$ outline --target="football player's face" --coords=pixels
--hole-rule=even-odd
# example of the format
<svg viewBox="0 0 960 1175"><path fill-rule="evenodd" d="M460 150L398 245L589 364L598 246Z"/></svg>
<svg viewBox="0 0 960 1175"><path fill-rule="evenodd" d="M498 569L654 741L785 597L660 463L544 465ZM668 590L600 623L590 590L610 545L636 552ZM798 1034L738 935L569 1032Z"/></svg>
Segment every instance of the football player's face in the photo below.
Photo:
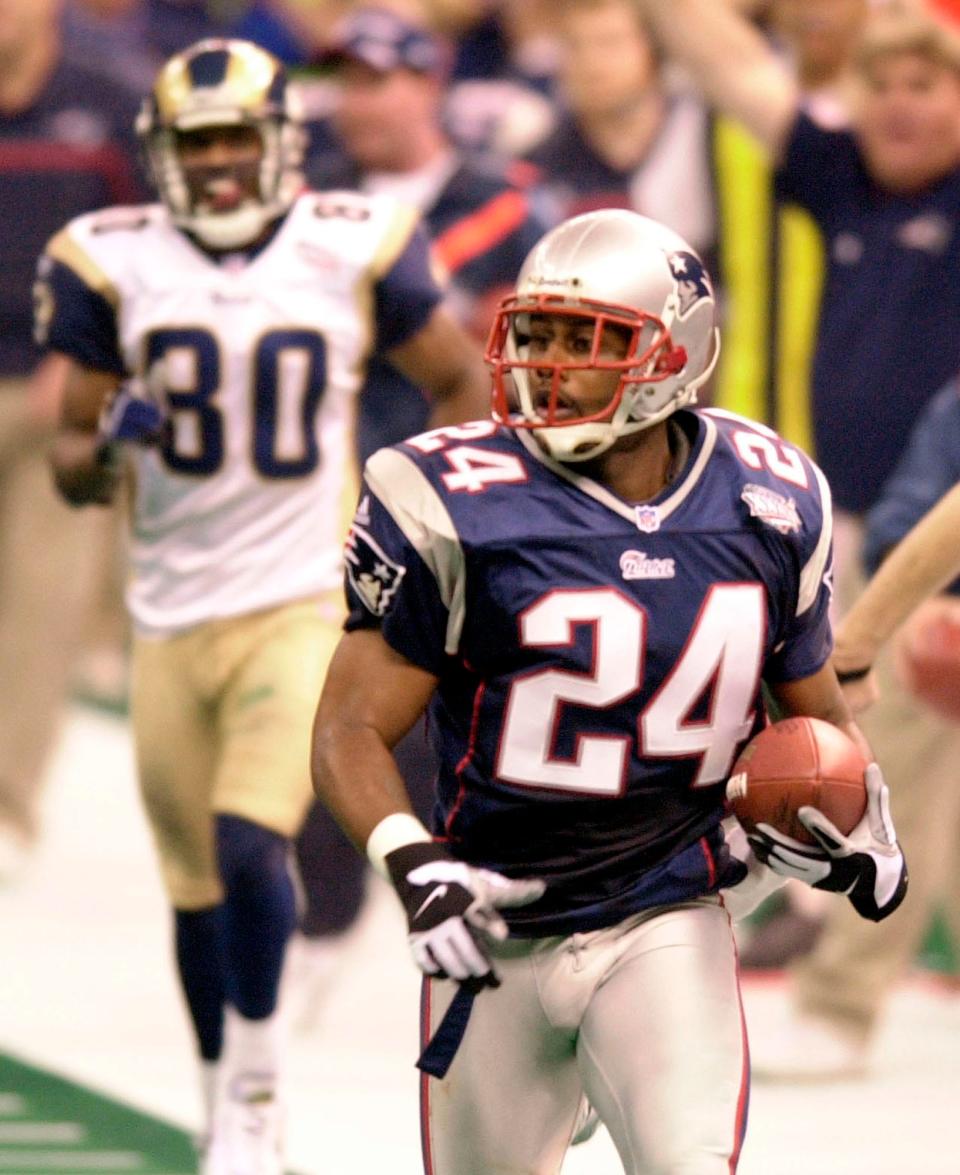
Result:
<svg viewBox="0 0 960 1175"><path fill-rule="evenodd" d="M590 361L595 332L595 319L562 315L536 315L531 318L528 358L533 363L543 362L544 367L536 367L532 373L535 405L542 411L549 406L554 380L555 364L584 364ZM592 416L603 411L612 399L621 378L621 372L616 370L577 369L561 371L557 390L557 403L553 418L560 421ZM628 352L631 332L625 327L605 325L596 359L602 362L615 362L624 359Z"/></svg>
<svg viewBox="0 0 960 1175"><path fill-rule="evenodd" d="M189 189L191 202L196 211L207 213L224 213L233 211L249 200L259 198L259 172L264 148L259 132L255 127L246 125L228 125L202 128L186 132L177 132L178 157Z"/></svg>
<svg viewBox="0 0 960 1175"><path fill-rule="evenodd" d="M917 53L904 51L879 58L871 66L865 79L865 91L857 118L859 139L872 177L895 191L914 191L942 177L960 162L960 73Z"/></svg>

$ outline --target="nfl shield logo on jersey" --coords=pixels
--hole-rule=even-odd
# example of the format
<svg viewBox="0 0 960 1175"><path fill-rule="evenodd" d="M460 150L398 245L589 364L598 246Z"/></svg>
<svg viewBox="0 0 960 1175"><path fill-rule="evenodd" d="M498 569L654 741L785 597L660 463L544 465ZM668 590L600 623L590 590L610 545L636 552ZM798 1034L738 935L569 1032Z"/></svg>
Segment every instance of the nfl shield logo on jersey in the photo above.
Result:
<svg viewBox="0 0 960 1175"><path fill-rule="evenodd" d="M658 508L654 506L642 505L635 506L635 518L636 524L639 530L645 533L652 533L658 530L660 526L660 516Z"/></svg>
<svg viewBox="0 0 960 1175"><path fill-rule="evenodd" d="M388 557L369 533L355 522L347 537L344 554L348 579L366 608L376 617L385 615L407 569Z"/></svg>

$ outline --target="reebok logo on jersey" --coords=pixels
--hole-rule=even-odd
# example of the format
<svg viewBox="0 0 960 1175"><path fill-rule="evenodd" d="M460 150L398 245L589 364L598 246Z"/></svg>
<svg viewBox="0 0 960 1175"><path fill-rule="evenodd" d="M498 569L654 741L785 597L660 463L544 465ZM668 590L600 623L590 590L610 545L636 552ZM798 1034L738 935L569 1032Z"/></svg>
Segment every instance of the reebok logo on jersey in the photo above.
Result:
<svg viewBox="0 0 960 1175"><path fill-rule="evenodd" d="M320 271L330 275L335 274L344 267L341 258L328 250L308 240L297 241L296 247L298 252L303 259Z"/></svg>
<svg viewBox="0 0 960 1175"><path fill-rule="evenodd" d="M650 558L644 552L633 549L629 549L622 554L619 562L623 580L638 580L671 579L675 577L675 561L671 558Z"/></svg>
<svg viewBox="0 0 960 1175"><path fill-rule="evenodd" d="M786 497L767 487L754 484L746 484L741 493L741 498L747 506L751 515L770 526L782 534L799 531L802 524L794 499Z"/></svg>
<svg viewBox="0 0 960 1175"><path fill-rule="evenodd" d="M367 610L379 617L385 615L406 571L404 567L390 559L369 533L354 521L347 538L344 551L348 580Z"/></svg>
<svg viewBox="0 0 960 1175"><path fill-rule="evenodd" d="M250 292L240 291L229 291L213 290L210 295L212 302L216 305L239 305L248 304L253 300L253 296Z"/></svg>

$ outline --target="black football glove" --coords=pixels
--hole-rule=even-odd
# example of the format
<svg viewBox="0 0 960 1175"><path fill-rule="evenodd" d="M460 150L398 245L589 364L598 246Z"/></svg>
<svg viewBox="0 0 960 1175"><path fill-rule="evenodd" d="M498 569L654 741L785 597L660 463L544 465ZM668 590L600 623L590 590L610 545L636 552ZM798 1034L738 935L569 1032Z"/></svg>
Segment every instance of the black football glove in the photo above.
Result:
<svg viewBox="0 0 960 1175"><path fill-rule="evenodd" d="M889 809L889 793L878 764L872 763L866 768L865 779L868 800L865 814L849 835L845 836L816 808L807 805L798 809L798 818L815 838L821 848L803 844L779 832L768 824L760 823L748 838L756 856L779 875L803 881L815 888L845 894L862 917L874 921L881 921L898 907L906 894L908 879L906 863L898 845Z"/></svg>
<svg viewBox="0 0 960 1175"><path fill-rule="evenodd" d="M392 882L404 907L408 923L408 938L415 962L425 974L462 980L484 976L493 987L498 983L483 943L484 936L502 942L508 935L507 924L497 911L502 908L522 906L537 900L544 893L545 883L537 879L513 880L493 871L471 866L456 860L440 845L432 842L414 842L386 854L385 861Z"/></svg>

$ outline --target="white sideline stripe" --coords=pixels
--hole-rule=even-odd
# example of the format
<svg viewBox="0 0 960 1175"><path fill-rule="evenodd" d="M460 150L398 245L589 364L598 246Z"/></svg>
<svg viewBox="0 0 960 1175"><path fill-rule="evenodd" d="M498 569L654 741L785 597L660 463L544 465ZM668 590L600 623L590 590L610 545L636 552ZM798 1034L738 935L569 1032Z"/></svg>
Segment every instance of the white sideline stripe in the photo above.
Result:
<svg viewBox="0 0 960 1175"><path fill-rule="evenodd" d="M85 1126L76 1122L47 1122L25 1121L0 1123L0 1145L18 1144L22 1145L51 1144L82 1144L88 1135Z"/></svg>
<svg viewBox="0 0 960 1175"><path fill-rule="evenodd" d="M15 1171L19 1173L42 1171L85 1171L104 1172L145 1170L143 1156L136 1152L112 1151L83 1151L55 1150L51 1151L12 1151L5 1153L0 1152L0 1170Z"/></svg>
<svg viewBox="0 0 960 1175"><path fill-rule="evenodd" d="M24 1098L20 1094L9 1092L2 1092L0 1095L0 1117L11 1117L23 1115L27 1109L27 1104Z"/></svg>

